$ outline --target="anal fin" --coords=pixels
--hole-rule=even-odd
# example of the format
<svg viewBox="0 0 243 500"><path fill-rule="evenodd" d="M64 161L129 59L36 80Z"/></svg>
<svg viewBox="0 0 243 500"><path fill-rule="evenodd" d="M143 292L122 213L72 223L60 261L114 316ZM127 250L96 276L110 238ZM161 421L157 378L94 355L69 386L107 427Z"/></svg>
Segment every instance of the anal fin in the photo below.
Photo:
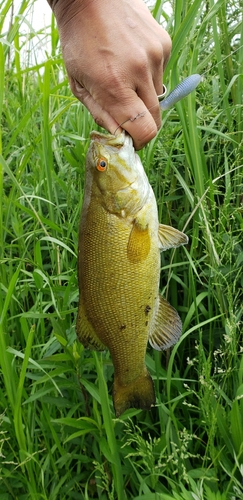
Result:
<svg viewBox="0 0 243 500"><path fill-rule="evenodd" d="M182 332L182 323L180 318L177 312L166 300L159 296L159 306L149 338L149 342L153 348L160 351L167 349L176 343L179 339Z"/></svg>

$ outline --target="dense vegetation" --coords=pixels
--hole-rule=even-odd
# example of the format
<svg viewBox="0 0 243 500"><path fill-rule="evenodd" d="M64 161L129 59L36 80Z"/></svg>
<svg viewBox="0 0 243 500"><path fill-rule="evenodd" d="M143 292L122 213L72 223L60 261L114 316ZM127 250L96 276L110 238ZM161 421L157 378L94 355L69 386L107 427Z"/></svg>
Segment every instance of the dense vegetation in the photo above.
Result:
<svg viewBox="0 0 243 500"><path fill-rule="evenodd" d="M1 120L0 153L0 485L0 500L126 499L143 500L239 500L243 498L243 343L242 325L243 275L242 205L243 197L242 153L243 37L242 4L239 0L177 0L171 2L172 16L163 11L163 2L157 1L153 12L156 19L162 19L173 40L173 52L165 74L165 83L171 88L190 73L200 72L205 78L196 91L163 115L163 126L158 136L140 154L156 196L161 222L173 225L188 234L191 243L186 247L162 254L161 292L180 313L184 326L182 338L170 353L160 354L148 348L147 363L155 381L157 404L149 413L131 409L116 420L111 399L113 369L109 353L94 353L85 349L76 341L75 324L78 297L77 278L77 236L84 184L84 164L90 132L95 126L87 111L71 95L65 75L55 24L37 32L28 29L26 17L33 3L25 0L6 24L13 1L3 0L0 4L0 112ZM48 43L46 61L40 64L34 60L35 48L42 36Z"/></svg>

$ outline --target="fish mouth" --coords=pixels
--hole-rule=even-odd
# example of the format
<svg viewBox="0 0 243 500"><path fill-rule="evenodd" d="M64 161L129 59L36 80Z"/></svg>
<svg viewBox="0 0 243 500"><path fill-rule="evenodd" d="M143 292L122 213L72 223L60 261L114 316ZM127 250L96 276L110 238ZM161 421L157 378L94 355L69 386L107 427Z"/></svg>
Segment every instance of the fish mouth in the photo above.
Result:
<svg viewBox="0 0 243 500"><path fill-rule="evenodd" d="M109 153L115 153L118 149L120 158L126 160L123 154L128 150L128 156L133 160L136 155L135 149L134 149L132 137L124 130L119 134L115 135L104 133L97 131L92 131L90 135L91 141L94 145L94 152L96 148L95 145L96 142L99 151L99 146L106 148ZM120 172L117 168L116 173L116 178L120 180L123 187L118 189L117 186L111 189L111 193L122 192L126 191L127 189L135 187L137 184L138 179L138 175L135 175L135 171L133 171L133 175L131 180L126 179L126 174L122 168Z"/></svg>
<svg viewBox="0 0 243 500"><path fill-rule="evenodd" d="M99 143L106 146L110 146L115 148L118 149L122 148L124 146L132 147L133 149L133 141L130 135L124 130L120 133L121 134L115 135L103 133L96 131L91 131L90 136L91 140Z"/></svg>

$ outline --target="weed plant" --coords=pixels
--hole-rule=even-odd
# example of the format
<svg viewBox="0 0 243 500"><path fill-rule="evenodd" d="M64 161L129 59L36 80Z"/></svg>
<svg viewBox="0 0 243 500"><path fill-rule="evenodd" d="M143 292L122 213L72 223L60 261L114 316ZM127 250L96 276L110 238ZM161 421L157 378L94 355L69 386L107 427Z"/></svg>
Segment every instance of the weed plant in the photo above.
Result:
<svg viewBox="0 0 243 500"><path fill-rule="evenodd" d="M160 221L174 226L188 234L190 241L186 247L161 254L161 292L180 313L184 325L182 337L170 352L160 354L148 348L146 361L155 383L158 404L149 412L132 409L115 419L111 398L113 369L109 353L92 353L76 341L75 326L78 298L77 273L77 237L84 183L84 166L90 131L96 127L87 110L71 95L62 61L55 22L37 32L27 28L27 14L36 3L23 0L17 12L13 1L3 0L0 4L0 109L1 123L0 148L0 499L92 500L243 500L243 356L242 314L243 284L242 152L243 38L242 3L238 0L188 0L171 2L172 16L165 12L167 3L157 0L152 13L158 20L162 19L173 40L173 51L165 73L165 83L170 89L191 73L200 72L204 78L197 91L163 114L163 126L159 134L140 154L157 199ZM39 42L48 41L44 63L34 59Z"/></svg>

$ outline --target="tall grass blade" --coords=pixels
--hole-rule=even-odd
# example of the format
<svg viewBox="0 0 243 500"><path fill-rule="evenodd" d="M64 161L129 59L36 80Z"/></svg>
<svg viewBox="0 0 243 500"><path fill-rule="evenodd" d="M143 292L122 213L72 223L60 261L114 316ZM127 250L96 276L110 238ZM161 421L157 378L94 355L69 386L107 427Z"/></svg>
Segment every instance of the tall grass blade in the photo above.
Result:
<svg viewBox="0 0 243 500"><path fill-rule="evenodd" d="M242 154L243 120L242 91L243 38L242 7L240 0L154 2L153 15L168 30L172 40L172 54L164 74L164 82L169 90L194 71L203 75L203 80L194 92L163 113L163 126L155 139L139 153L155 193L161 223L169 224L187 233L189 240L187 247L161 253L161 292L178 311L184 326L182 337L170 352L160 353L148 348L146 363L155 383L157 405L149 411L127 410L119 419L115 419L110 395L114 370L109 354L93 354L77 341L75 329L78 302L77 259L79 216L83 198L85 161L91 130L97 127L88 111L72 96L66 77L55 18L35 29L32 20L37 2L0 0L0 113L1 123L0 148L0 495L2 499L89 500L139 500L205 500L243 498L242 473L242 397L243 371L242 352L243 282L242 205L243 187Z"/></svg>
<svg viewBox="0 0 243 500"><path fill-rule="evenodd" d="M114 428L114 423L112 418L111 413L107 389L106 383L103 372L101 356L99 361L98 355L95 352L93 355L95 360L99 383L100 392L101 396L101 405L104 425L106 433L107 439L108 444L111 455L111 463L117 496L118 500L122 500L127 497L124 488L123 478L121 465L119 453Z"/></svg>

